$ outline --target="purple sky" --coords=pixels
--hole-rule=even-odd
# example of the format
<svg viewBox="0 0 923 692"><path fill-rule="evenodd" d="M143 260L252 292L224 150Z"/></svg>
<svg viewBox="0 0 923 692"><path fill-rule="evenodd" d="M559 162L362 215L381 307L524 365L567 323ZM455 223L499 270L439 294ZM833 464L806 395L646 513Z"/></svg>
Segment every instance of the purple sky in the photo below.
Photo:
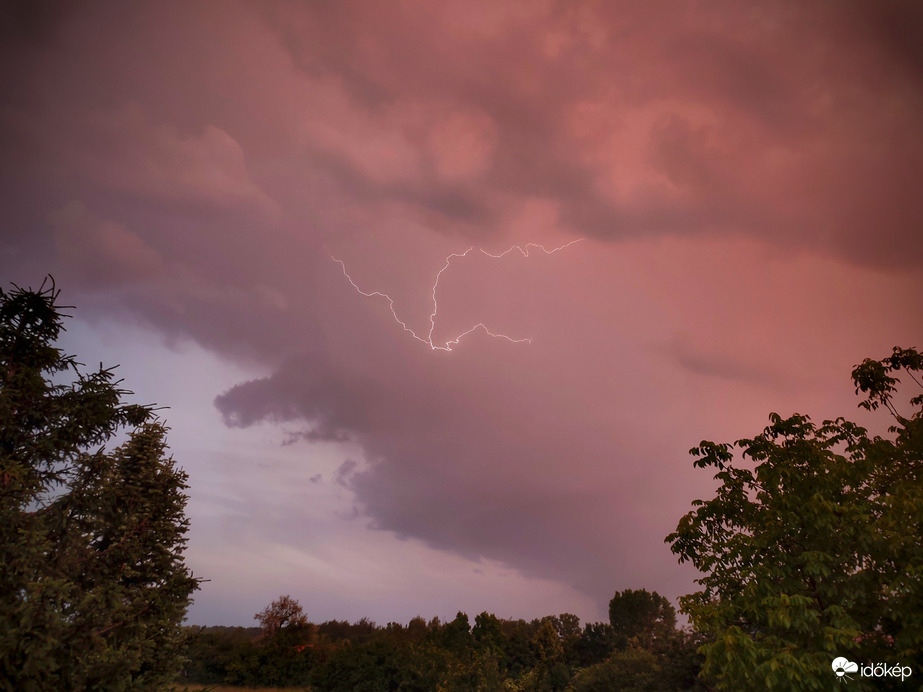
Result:
<svg viewBox="0 0 923 692"><path fill-rule="evenodd" d="M615 590L644 587L674 598L693 589L694 572L678 565L662 539L714 482L686 454L701 439L733 440L760 431L769 412L858 417L848 371L866 356L884 357L893 345L923 346L923 10L912 2L329 2L14 3L0 12L0 280L36 286L51 272L76 311L64 346L87 362L117 363L138 400L166 404L174 455L191 476L189 563L205 583L189 616L197 624L252 624L252 615L283 592L300 599L312 620L370 618L383 622L466 611L528 618L567 611L598 620ZM440 276L432 341L438 347L478 323L521 344L473 331L450 351L434 350L397 325L386 298L358 294L330 255L342 260L361 291L386 293L408 330L429 337L433 282L449 256L475 246L493 254L532 242L554 248L581 238L560 252L456 257Z"/></svg>

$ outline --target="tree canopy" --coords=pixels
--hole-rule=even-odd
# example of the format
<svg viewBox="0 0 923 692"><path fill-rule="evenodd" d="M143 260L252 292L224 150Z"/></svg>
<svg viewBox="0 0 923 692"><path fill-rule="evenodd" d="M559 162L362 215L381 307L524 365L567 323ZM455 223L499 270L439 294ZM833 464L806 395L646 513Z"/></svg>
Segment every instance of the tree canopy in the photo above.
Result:
<svg viewBox="0 0 923 692"><path fill-rule="evenodd" d="M282 595L253 617L259 621L265 637L272 637L278 635L285 628L297 628L306 627L308 623L307 618L300 603L289 595Z"/></svg>
<svg viewBox="0 0 923 692"><path fill-rule="evenodd" d="M197 582L184 563L186 476L166 454L166 429L150 407L121 402L126 392L109 367L86 373L75 359L54 346L63 328L63 316L54 284L47 282L38 290L0 290L0 625L0 689L22 691L56 689L155 689L173 680L182 652L181 622ZM119 432L127 433L127 441L109 452L103 447Z"/></svg>
<svg viewBox="0 0 923 692"><path fill-rule="evenodd" d="M696 680L700 659L695 650L701 639L679 630L665 628L654 638L634 637L620 650L609 623L588 623L582 629L578 617L568 612L529 621L504 619L485 611L476 616L472 627L467 613L459 612L452 621L414 617L406 626L392 621L381 627L365 618L352 623L334 620L316 624L297 624L303 616L297 601L288 596L276 600L262 612L298 613L295 624L283 626L270 635L259 628L193 628L184 680L188 683L307 687L316 692L354 692L358 690L389 690L463 692L474 690L504 690L526 692L609 692L616 689L628 692L690 692L703 689ZM667 601L656 593L639 592L659 607Z"/></svg>
<svg viewBox="0 0 923 692"><path fill-rule="evenodd" d="M923 358L915 349L896 349L882 360L867 359L851 373L858 394L866 395L860 406L869 410L886 409L894 420L887 437L869 434L867 430L842 418L816 425L808 416L795 414L787 418L772 413L769 426L758 436L727 445L704 441L691 450L697 467L715 469L720 486L714 499L694 502L696 508L681 519L675 532L667 537L679 559L693 563L704 575L697 580L703 589L680 600L694 627L712 640L702 648L706 656L703 674L723 689L809 690L830 688L835 677L830 664L840 655L861 662L915 663L923 659L923 467L923 394L909 398L909 410L894 401L902 372L911 387L918 387ZM887 689L890 680L876 680L876 689ZM734 447L741 450L743 459L735 462ZM855 680L855 690L869 681Z"/></svg>
<svg viewBox="0 0 923 692"><path fill-rule="evenodd" d="M662 639L674 631L676 622L675 610L666 598L656 593L641 589L637 590L628 589L616 593L609 603L609 614L610 622L617 644L623 649L632 638L643 644L648 645L658 639Z"/></svg>

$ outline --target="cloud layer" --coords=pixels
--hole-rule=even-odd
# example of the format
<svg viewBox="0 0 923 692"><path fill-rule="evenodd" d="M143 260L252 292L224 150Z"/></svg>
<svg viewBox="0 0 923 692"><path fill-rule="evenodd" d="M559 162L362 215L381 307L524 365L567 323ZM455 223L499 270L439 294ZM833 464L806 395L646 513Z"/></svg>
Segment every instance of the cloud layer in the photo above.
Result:
<svg viewBox="0 0 923 692"><path fill-rule="evenodd" d="M586 2L275 3L12 4L3 22L0 191L2 276L28 285L50 271L85 315L134 322L270 373L214 393L226 425L243 428L271 420L287 427L312 485L345 491L368 526L453 554L510 566L529 576L561 582L603 602L616 587L655 587L673 596L689 588L691 574L675 565L661 539L712 481L692 471L683 452L702 438L750 435L773 408L834 415L852 412L847 369L867 355L920 341L923 180L923 13L912 3L612 3ZM450 254L476 244L495 253L528 241L558 246L578 237L586 240L552 256L460 257L440 278L435 339L446 340L478 323L533 342L519 345L472 332L453 352L432 351L399 328L383 298L358 295L330 255L341 258L362 291L387 293L410 329L428 331L434 277ZM316 444L343 445L341 473L318 475L309 462ZM284 540L302 550L296 527Z"/></svg>

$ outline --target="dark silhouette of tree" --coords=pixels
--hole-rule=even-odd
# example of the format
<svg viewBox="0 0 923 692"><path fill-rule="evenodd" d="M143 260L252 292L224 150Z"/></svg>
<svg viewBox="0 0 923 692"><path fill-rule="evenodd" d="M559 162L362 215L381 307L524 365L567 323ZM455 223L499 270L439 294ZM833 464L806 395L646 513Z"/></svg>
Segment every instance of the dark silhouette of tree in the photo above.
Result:
<svg viewBox="0 0 923 692"><path fill-rule="evenodd" d="M586 632L598 632L602 643L591 661L568 660L566 643L578 625L576 616L551 616L530 621L501 619L485 611L477 616L469 634L467 616L463 613L444 625L436 617L428 623L418 616L405 626L392 622L381 628L364 619L354 623L332 621L320 624L314 645L301 651L269 645L258 629L212 628L198 634L191 649L188 682L230 684L253 687L278 686L308 686L316 692L368 690L441 690L448 692L516 690L544 692L571 690L655 690L659 692L698 691L695 677L699 668L699 656L694 652L703 639L677 630L650 650L636 645L614 652L610 624L589 624L577 638L578 643Z"/></svg>
<svg viewBox="0 0 923 692"><path fill-rule="evenodd" d="M573 692L609 692L617 690L621 692L661 692L670 688L666 686L660 672L660 667L654 654L644 649L634 647L615 652L607 661L582 670L574 677Z"/></svg>
<svg viewBox="0 0 923 692"><path fill-rule="evenodd" d="M458 612L455 619L443 626L442 637L443 646L448 650L457 654L464 654L470 650L473 642L471 635L471 630L467 614L463 612Z"/></svg>
<svg viewBox="0 0 923 692"><path fill-rule="evenodd" d="M478 648L485 648L500 651L504 649L506 642L506 638L502 631L500 621L496 616L485 611L475 617L475 624L472 630L472 636Z"/></svg>
<svg viewBox="0 0 923 692"><path fill-rule="evenodd" d="M587 666L602 662L608 657L615 645L615 638L610 624L604 623L586 623L582 632L574 647L575 664L579 666Z"/></svg>
<svg viewBox="0 0 923 692"><path fill-rule="evenodd" d="M64 355L55 345L64 320L53 283L46 282L39 290L0 291L0 627L0 689L154 689L172 680L180 664L184 638L180 625L197 583L184 563L186 476L166 454L166 430L149 407L121 403L125 393L109 368L86 374L73 356ZM128 430L128 441L109 453L102 446L121 430Z"/></svg>
<svg viewBox="0 0 923 692"><path fill-rule="evenodd" d="M610 623L617 647L623 648L634 638L643 646L650 646L655 640L664 638L675 629L676 619L675 610L666 598L654 592L649 592L643 589L637 590L628 589L616 593L609 603L609 613Z"/></svg>

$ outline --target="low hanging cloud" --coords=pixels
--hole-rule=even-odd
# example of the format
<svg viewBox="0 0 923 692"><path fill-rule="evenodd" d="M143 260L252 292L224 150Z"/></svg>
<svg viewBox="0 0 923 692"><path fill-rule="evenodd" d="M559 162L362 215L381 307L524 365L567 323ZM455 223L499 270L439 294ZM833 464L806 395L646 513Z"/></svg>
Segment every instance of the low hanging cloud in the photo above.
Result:
<svg viewBox="0 0 923 692"><path fill-rule="evenodd" d="M559 579L597 596L605 594L617 572L630 572L643 564L623 565L627 551L625 528L632 527L635 558L660 552L663 525L646 526L633 494L638 491L636 473L657 452L641 448L642 437L625 428L618 454L625 462L610 457L618 430L600 431L593 420L563 417L553 406L553 384L534 371L530 376L517 361L514 345L505 344L506 354L494 350L502 365L480 363L477 356L461 356L450 362L430 364L425 378L397 362L377 359L376 376L333 379L330 368L320 371L309 361L292 361L272 377L236 386L215 401L230 424L247 425L261 420L308 421L309 437L331 440L345 433L361 445L368 463L345 462L337 474L337 482L355 492L357 504L377 528L420 539L437 548L455 551L473 559L484 557L513 564L531 576Z"/></svg>

